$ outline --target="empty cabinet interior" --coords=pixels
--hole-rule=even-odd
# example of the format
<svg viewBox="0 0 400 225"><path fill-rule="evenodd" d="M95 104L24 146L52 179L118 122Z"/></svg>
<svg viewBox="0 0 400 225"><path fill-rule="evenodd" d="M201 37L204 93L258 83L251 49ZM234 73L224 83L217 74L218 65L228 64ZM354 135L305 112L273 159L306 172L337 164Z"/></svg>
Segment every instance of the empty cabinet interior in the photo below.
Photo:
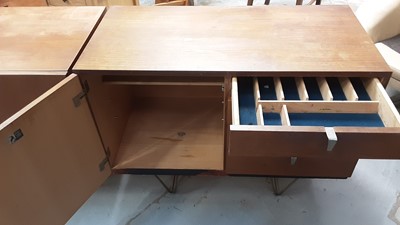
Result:
<svg viewBox="0 0 400 225"><path fill-rule="evenodd" d="M113 170L146 169L175 169L198 170L223 170L224 145L223 94L223 78L207 77L196 78L172 77L115 76L111 75L90 76L81 76L81 78L89 83L90 89L88 96L97 125L105 146L109 154Z"/></svg>

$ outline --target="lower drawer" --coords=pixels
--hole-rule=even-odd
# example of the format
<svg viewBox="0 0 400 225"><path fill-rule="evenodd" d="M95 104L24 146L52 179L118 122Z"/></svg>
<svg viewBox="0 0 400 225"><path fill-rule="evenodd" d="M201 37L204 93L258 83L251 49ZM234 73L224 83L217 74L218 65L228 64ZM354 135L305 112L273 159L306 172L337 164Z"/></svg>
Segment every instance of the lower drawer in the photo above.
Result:
<svg viewBox="0 0 400 225"><path fill-rule="evenodd" d="M356 159L343 159L321 158L297 157L299 158L283 157L242 157L228 156L226 159L226 173L233 175L240 175L244 174L249 175L277 176L298 177L313 177L336 178L346 178L351 176L358 160Z"/></svg>

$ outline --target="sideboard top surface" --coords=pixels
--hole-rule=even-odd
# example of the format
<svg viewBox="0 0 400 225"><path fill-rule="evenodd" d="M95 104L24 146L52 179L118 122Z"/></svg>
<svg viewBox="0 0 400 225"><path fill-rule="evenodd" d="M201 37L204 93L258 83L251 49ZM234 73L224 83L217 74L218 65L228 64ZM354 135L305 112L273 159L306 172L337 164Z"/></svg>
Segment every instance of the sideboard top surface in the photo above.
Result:
<svg viewBox="0 0 400 225"><path fill-rule="evenodd" d="M68 71L76 58L96 25L99 21L105 11L105 7L2 7L0 10L0 75L5 74L9 75L18 74L38 74L43 75L48 74L61 75L65 75Z"/></svg>
<svg viewBox="0 0 400 225"><path fill-rule="evenodd" d="M111 7L75 65L72 71L113 71L117 73L123 71L221 71L244 72L382 72L389 74L390 70L371 40L348 6L262 6L260 7Z"/></svg>

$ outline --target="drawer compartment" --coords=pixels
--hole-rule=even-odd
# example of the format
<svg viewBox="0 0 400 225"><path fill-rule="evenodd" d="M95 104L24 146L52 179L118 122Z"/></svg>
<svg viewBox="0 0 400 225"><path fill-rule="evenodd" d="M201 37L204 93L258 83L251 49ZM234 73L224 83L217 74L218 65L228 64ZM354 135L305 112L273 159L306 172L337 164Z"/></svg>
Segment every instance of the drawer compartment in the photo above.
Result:
<svg viewBox="0 0 400 225"><path fill-rule="evenodd" d="M234 78L232 80L232 122L230 126L228 155L232 156L261 157L275 157L308 156L319 157L332 156L356 158L382 158L393 159L400 158L400 152L397 148L400 144L400 116L378 79L374 78L341 78L331 77L327 78L319 77L295 78L287 77L281 78L275 77L255 78L245 77Z"/></svg>
<svg viewBox="0 0 400 225"><path fill-rule="evenodd" d="M358 160L356 159L336 159L312 157L300 157L296 158L286 157L252 157L228 156L226 166L226 171L228 174L235 175L247 174L269 176L303 177L346 178L351 176Z"/></svg>
<svg viewBox="0 0 400 225"><path fill-rule="evenodd" d="M105 146L110 152L111 163L114 170L147 169L190 170L223 170L224 154L223 94L222 87L224 78L199 78L151 76L121 76L105 75L103 76L82 76L89 82L90 90L88 97Z"/></svg>

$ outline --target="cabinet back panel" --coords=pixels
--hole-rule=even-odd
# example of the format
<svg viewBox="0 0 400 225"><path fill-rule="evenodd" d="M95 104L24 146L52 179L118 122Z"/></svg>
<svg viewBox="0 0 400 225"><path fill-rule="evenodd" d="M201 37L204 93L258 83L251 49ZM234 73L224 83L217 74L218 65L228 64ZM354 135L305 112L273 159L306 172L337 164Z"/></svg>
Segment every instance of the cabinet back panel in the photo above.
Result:
<svg viewBox="0 0 400 225"><path fill-rule="evenodd" d="M2 75L0 78L0 123L1 123L21 109L35 99L45 92L53 86L64 78L64 76L47 76L31 75L22 76L24 75L16 76L12 75L8 76Z"/></svg>

